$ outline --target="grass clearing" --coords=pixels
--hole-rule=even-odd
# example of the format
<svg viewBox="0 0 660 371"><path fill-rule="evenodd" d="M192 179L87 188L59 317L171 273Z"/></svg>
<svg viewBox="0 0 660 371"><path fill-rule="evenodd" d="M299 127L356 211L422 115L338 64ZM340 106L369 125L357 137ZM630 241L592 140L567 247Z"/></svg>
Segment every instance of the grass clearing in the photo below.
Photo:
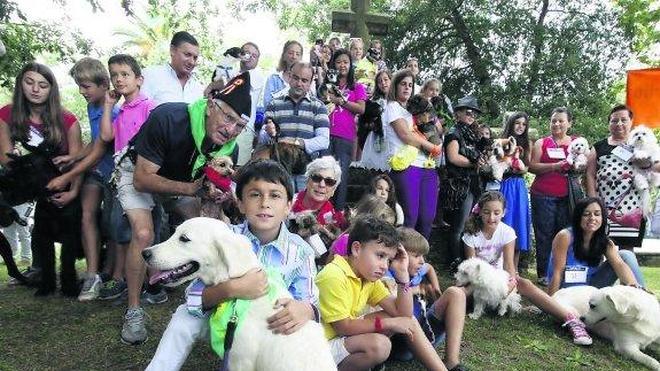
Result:
<svg viewBox="0 0 660 371"><path fill-rule="evenodd" d="M183 288L170 292L170 300L165 304L145 308L150 316L148 341L140 346L128 346L120 343L119 336L125 305L124 301L82 303L57 296L44 299L34 299L32 291L20 286L16 287L7 286L6 267L0 264L0 342L3 350L0 354L0 370L143 370L153 355L171 314L182 301ZM567 332L549 316L522 313L513 317L498 318L493 314L487 314L477 321L467 318L462 349L462 362L472 370L636 370L641 368L638 364L624 359L614 352L610 344L598 338L591 347L574 346ZM201 342L194 349L183 370L211 370L217 368L217 360L207 343ZM660 292L660 268L644 267L644 273L650 287L656 292ZM424 370L417 362L403 363L395 362L388 365L387 370ZM442 283L450 282L447 277L442 277ZM79 262L80 269L85 263Z"/></svg>

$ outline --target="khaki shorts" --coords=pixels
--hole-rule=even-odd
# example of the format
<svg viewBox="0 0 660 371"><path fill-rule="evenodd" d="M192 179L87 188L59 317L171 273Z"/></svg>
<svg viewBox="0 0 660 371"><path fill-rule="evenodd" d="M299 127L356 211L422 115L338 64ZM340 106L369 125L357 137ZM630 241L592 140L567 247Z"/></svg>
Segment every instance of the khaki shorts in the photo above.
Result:
<svg viewBox="0 0 660 371"><path fill-rule="evenodd" d="M336 365L339 365L344 359L350 355L350 354L345 347L345 342L346 336L340 336L332 339L328 341L330 346L331 353Z"/></svg>
<svg viewBox="0 0 660 371"><path fill-rule="evenodd" d="M150 193L140 192L135 189L133 183L133 178L135 166L131 161L127 155L118 165L119 177L116 182L117 184L117 197L123 209L123 210L140 209L151 210L155 205L153 197Z"/></svg>

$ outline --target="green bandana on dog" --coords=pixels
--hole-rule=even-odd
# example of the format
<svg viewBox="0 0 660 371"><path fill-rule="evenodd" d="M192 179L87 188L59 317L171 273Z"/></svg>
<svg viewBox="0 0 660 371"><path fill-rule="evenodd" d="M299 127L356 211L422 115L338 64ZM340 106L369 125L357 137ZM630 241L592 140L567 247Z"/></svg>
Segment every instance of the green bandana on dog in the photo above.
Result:
<svg viewBox="0 0 660 371"><path fill-rule="evenodd" d="M202 147L204 139L206 135L206 129L205 125L206 119L207 101L205 97L188 105L188 109L191 125L191 129L196 149L198 153L194 163L191 175L192 179L195 179L195 177L199 171L205 164L208 159L223 156L229 156L233 153L236 143L236 138L229 140L216 151L206 154L202 153Z"/></svg>
<svg viewBox="0 0 660 371"><path fill-rule="evenodd" d="M231 317L235 315L237 318L235 333L240 331L246 316L250 309L251 300L235 299L234 300L226 301L218 305L209 319L211 343L212 348L223 360L225 356L224 344L227 333L227 327ZM281 274L278 270L271 268L264 269L268 279L268 299L273 303L278 299L279 293L287 290Z"/></svg>

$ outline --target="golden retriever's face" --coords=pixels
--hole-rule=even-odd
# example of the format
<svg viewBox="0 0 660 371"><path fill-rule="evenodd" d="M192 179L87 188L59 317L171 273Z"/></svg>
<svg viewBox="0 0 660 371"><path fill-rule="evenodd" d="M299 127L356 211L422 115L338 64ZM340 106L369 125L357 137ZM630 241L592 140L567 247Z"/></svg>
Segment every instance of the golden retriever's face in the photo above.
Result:
<svg viewBox="0 0 660 371"><path fill-rule="evenodd" d="M166 241L144 250L142 254L148 266L159 271L150 278L150 284L160 283L171 287L180 285L195 278L199 278L207 285L214 285L243 275L248 271L259 266L258 260L252 250L252 245L246 237L235 233L222 221L210 218L199 217L187 220L177 228L174 234Z"/></svg>
<svg viewBox="0 0 660 371"><path fill-rule="evenodd" d="M617 323L631 323L637 321L640 310L634 301L624 292L617 289L611 290L612 287L608 287L595 292L589 300L589 310L582 318L587 326L592 326L602 321L607 321Z"/></svg>

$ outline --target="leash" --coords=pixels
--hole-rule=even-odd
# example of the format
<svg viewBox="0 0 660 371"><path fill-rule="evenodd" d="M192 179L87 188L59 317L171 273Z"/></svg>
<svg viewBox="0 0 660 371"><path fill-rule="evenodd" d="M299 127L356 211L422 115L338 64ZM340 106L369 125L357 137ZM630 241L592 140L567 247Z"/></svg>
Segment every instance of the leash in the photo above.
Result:
<svg viewBox="0 0 660 371"><path fill-rule="evenodd" d="M236 303L235 299L232 303L232 314L228 323L226 333L224 340L224 346L225 356L223 360L222 366L222 370L228 370L229 360L229 352L232 347L235 333L237 324L238 318L236 314Z"/></svg>

